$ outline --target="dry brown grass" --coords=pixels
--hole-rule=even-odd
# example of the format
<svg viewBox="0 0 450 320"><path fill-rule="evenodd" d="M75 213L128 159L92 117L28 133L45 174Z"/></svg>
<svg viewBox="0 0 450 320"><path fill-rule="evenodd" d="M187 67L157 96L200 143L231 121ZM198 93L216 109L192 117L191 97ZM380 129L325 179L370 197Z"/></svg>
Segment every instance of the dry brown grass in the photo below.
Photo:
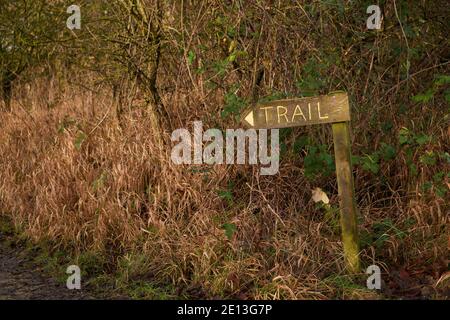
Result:
<svg viewBox="0 0 450 320"><path fill-rule="evenodd" d="M266 299L376 298L366 290L339 283L345 277L339 233L333 229L310 199L311 190L317 186L302 176L302 168L289 161L282 162L279 175L261 178L256 169L248 166L231 166L219 165L207 168L207 173L197 172L190 167L173 165L170 160L170 149L156 146L151 132L149 118L140 108L133 109L124 116L120 127L114 115L112 102L103 93L91 94L73 90L74 96L66 95L57 108L50 109L36 101L28 101L30 109L19 107L23 100L17 98L14 113L1 113L0 204L3 212L12 218L15 225L36 241L47 239L56 246L77 253L92 251L106 256L114 267L119 260L129 266L121 270L127 281L144 277L162 285L173 284L181 293L199 297L232 297ZM395 265L409 265L413 270L423 268L424 260L438 264L445 255L448 220L445 203L438 199L428 202L407 196L399 190L393 190L385 200L365 186L362 172L362 180L357 178L363 228L369 228L373 222L388 217L398 222L412 217L416 221L407 238L400 242L394 237L390 238L382 252L382 261L372 244L361 252L365 264L379 263L388 271ZM218 196L217 190L226 188L228 181L236 181L240 188L233 191L233 205ZM228 222L236 225L238 231L228 240L221 225ZM89 134L78 150L74 144L81 131ZM171 97L172 106L184 105L181 97ZM337 204L337 193L334 188L330 194L332 203ZM27 99L38 100L39 96L28 95ZM35 92L45 90L36 86Z"/></svg>

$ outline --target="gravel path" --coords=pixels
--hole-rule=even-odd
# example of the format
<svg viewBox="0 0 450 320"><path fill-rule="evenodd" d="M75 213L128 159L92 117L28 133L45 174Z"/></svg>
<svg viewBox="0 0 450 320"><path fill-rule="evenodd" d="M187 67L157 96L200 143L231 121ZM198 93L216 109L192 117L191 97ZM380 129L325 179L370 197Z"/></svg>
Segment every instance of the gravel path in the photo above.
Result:
<svg viewBox="0 0 450 320"><path fill-rule="evenodd" d="M68 290L65 285L49 277L37 267L31 258L24 254L23 249L19 248L12 248L5 243L5 236L0 233L0 300L20 299L21 300L33 300L76 299L74 300L91 298L86 293L81 290Z"/></svg>

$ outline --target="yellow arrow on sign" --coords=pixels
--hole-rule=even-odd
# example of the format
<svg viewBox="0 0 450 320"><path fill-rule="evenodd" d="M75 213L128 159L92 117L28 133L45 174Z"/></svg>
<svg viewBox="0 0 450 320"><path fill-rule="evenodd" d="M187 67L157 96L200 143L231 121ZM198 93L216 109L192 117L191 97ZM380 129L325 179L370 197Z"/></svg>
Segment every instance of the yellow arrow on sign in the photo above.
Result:
<svg viewBox="0 0 450 320"><path fill-rule="evenodd" d="M251 127L254 127L254 117L253 110L250 110L250 111L244 119Z"/></svg>

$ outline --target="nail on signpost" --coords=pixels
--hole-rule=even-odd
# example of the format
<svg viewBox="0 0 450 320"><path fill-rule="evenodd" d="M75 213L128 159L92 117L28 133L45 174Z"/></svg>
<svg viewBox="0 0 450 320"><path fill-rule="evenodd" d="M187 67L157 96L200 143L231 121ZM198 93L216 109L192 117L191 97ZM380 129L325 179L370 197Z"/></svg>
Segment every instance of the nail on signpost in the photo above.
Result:
<svg viewBox="0 0 450 320"><path fill-rule="evenodd" d="M280 100L259 104L243 112L241 116L244 126L256 129L264 129L281 128L331 123L332 127L336 162L336 170L340 203L340 219L345 259L348 270L356 274L360 270L357 222L357 213L355 199L354 186L351 163L350 129L349 131L350 114L349 101L346 93L340 92L322 96Z"/></svg>

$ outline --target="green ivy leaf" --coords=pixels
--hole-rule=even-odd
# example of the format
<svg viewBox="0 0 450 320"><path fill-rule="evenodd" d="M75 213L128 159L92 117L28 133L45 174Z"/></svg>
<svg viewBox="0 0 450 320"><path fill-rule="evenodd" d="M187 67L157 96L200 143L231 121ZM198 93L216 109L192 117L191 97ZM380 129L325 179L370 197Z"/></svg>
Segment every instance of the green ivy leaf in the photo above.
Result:
<svg viewBox="0 0 450 320"><path fill-rule="evenodd" d="M227 240L231 240L233 236L237 229L235 224L231 223L226 223L222 225L222 229L224 229L226 237L229 239Z"/></svg>
<svg viewBox="0 0 450 320"><path fill-rule="evenodd" d="M377 154L376 153L371 155L366 155L361 159L362 165L362 167L364 170L372 172L373 174L377 174L379 171L379 163L378 165L379 158Z"/></svg>
<svg viewBox="0 0 450 320"><path fill-rule="evenodd" d="M410 139L410 133L408 129L404 127L400 129L399 134L399 144L401 145L408 144Z"/></svg>
<svg viewBox="0 0 450 320"><path fill-rule="evenodd" d="M328 151L326 145L321 145L317 146L307 146L307 154L304 159L305 172L305 176L310 179L320 175L328 176L335 170L335 166L333 157Z"/></svg>
<svg viewBox="0 0 450 320"><path fill-rule="evenodd" d="M429 181L427 181L422 185L422 189L423 191L427 191L431 190L431 189L433 185L433 183Z"/></svg>
<svg viewBox="0 0 450 320"><path fill-rule="evenodd" d="M448 90L445 90L444 95L445 99L447 103L450 103L450 89L446 89Z"/></svg>
<svg viewBox="0 0 450 320"><path fill-rule="evenodd" d="M422 145L426 144L430 142L431 142L431 138L430 136L423 134L421 134L417 136L416 135L415 139L417 143L417 144Z"/></svg>
<svg viewBox="0 0 450 320"><path fill-rule="evenodd" d="M221 198L226 200L230 202L232 202L233 198L232 193L230 191L226 191L220 190L219 189L218 194Z"/></svg>
<svg viewBox="0 0 450 320"><path fill-rule="evenodd" d="M191 65L192 65L192 64L194 61L196 57L195 53L193 51L189 51L188 54L187 58L188 60L188 64Z"/></svg>
<svg viewBox="0 0 450 320"><path fill-rule="evenodd" d="M87 136L83 131L80 131L75 139L74 144L74 145L77 150L80 150L83 143L86 140Z"/></svg>
<svg viewBox="0 0 450 320"><path fill-rule="evenodd" d="M440 86L448 84L450 84L450 75L438 75L434 81L435 85Z"/></svg>
<svg viewBox="0 0 450 320"><path fill-rule="evenodd" d="M445 198L446 195L448 191L448 189L445 185L441 184L439 184L435 186L435 192L437 196L441 198Z"/></svg>
<svg viewBox="0 0 450 320"><path fill-rule="evenodd" d="M450 164L450 154L447 152L440 154L440 157L446 161L446 162Z"/></svg>
<svg viewBox="0 0 450 320"><path fill-rule="evenodd" d="M361 157L356 155L352 155L351 158L352 164L355 165L359 165L361 162Z"/></svg>
<svg viewBox="0 0 450 320"><path fill-rule="evenodd" d="M431 88L426 91L426 92L413 96L412 99L415 102L427 103L428 102L433 98L435 92L433 88Z"/></svg>
<svg viewBox="0 0 450 320"><path fill-rule="evenodd" d="M432 151L427 151L426 153L421 156L420 156L419 160L422 164L429 165L435 165L437 161L436 156L436 154Z"/></svg>
<svg viewBox="0 0 450 320"><path fill-rule="evenodd" d="M239 115L242 110L246 107L247 103L246 101L238 96L233 92L228 92L225 96L225 104L222 112L221 113L221 117L224 118L228 117L230 115Z"/></svg>
<svg viewBox="0 0 450 320"><path fill-rule="evenodd" d="M396 151L395 147L392 146L385 143L382 143L381 146L381 152L382 158L386 161L394 159L396 156Z"/></svg>
<svg viewBox="0 0 450 320"><path fill-rule="evenodd" d="M436 182L442 182L444 180L445 174L444 172L439 172L433 175L433 181Z"/></svg>

